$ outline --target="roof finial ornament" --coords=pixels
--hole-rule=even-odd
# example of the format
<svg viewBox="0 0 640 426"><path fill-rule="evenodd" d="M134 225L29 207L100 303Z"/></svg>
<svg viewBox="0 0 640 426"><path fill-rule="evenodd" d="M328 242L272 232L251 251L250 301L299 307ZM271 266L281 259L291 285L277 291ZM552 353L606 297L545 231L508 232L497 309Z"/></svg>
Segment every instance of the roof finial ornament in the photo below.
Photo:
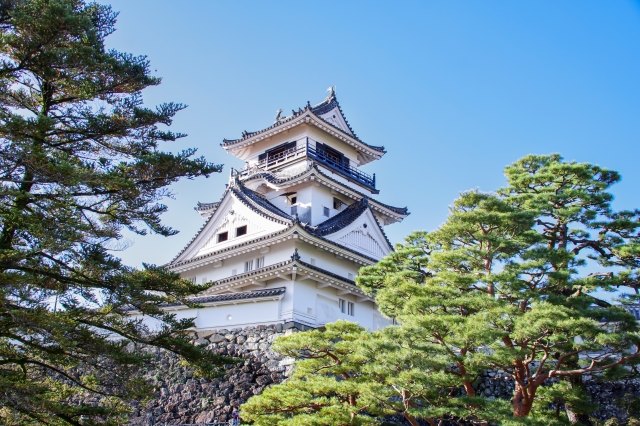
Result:
<svg viewBox="0 0 640 426"><path fill-rule="evenodd" d="M327 99L331 99L331 98L335 97L335 87L334 85L327 87L328 96L327 94Z"/></svg>
<svg viewBox="0 0 640 426"><path fill-rule="evenodd" d="M276 123L282 120L283 117L282 116L283 111L280 107L277 111L276 115L275 120Z"/></svg>

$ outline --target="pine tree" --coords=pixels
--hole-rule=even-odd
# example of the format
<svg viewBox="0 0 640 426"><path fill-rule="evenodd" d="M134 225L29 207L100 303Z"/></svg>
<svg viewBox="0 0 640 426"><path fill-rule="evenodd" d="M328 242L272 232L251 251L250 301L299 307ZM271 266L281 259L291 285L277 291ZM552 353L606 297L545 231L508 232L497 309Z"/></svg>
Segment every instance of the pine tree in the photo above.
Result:
<svg viewBox="0 0 640 426"><path fill-rule="evenodd" d="M459 383L468 396L476 396L472 383L482 369L495 368L509 372L515 383L511 415L521 418L545 416L543 404L536 404L538 412L532 414L537 391L553 377L566 379L572 386L560 383L551 388L566 390L568 397L555 402L565 403L569 420L586 422L588 404L579 385L582 375L616 371L620 365L638 362L638 330L634 319L622 309L595 297L593 290L638 285L632 280L637 276L638 212L611 212L611 195L605 190L620 177L616 174L591 165L562 162L559 156L530 156L506 168L510 185L497 195L466 193L454 204L450 217L442 227L430 235L413 236L393 254L376 265L361 270L358 280L360 286L374 295L383 313L398 319L403 327L425 334L425 340L450 350L451 362L460 378ZM587 259L599 263L607 272L586 273ZM415 253L423 253L420 263L415 261Z"/></svg>
<svg viewBox="0 0 640 426"><path fill-rule="evenodd" d="M629 354L625 346L638 349L636 323L617 307L594 296L594 291L618 289L623 285L638 289L638 268L640 260L640 214L639 210L614 212L610 206L614 196L607 190L621 178L618 173L590 164L563 161L558 154L542 156L530 155L507 167L505 171L509 185L500 191L515 208L535 214L539 243L529 251L515 282L523 283L529 290L519 303L526 304L533 300L543 298L556 310L566 310L574 318L588 319L599 323L599 331L591 336L599 343L590 345L600 358L591 360L592 364L583 365L574 344L567 342L566 354L574 354L564 359L565 368L573 369L577 374L557 373L566 379L573 394L583 394L582 407L587 407L582 386L581 372L613 369L625 361L634 361L638 354ZM589 424L587 413L574 402L566 401L566 411L572 423ZM589 267L597 271L587 274L580 271ZM581 335L582 340L588 340L587 335Z"/></svg>
<svg viewBox="0 0 640 426"><path fill-rule="evenodd" d="M286 356L294 357L298 360L292 377L285 382L265 389L262 393L249 399L241 408L242 418L258 425L305 425L316 426L365 425L377 423L375 414L383 414L375 395L371 392L369 379L362 374L364 366L369 360L358 348L371 337L361 326L345 321L338 321L327 325L325 330L314 330L281 337L274 342L273 349Z"/></svg>
<svg viewBox="0 0 640 426"><path fill-rule="evenodd" d="M144 395L135 370L146 361L144 354L126 349L131 343L161 347L198 362L203 371L213 372L224 359L214 357L189 344L184 332L191 326L190 321L179 321L159 309L163 303L179 301L201 289L160 268L147 265L142 271L124 266L111 250L126 229L142 235L150 231L165 236L176 233L159 220L166 207L160 201L169 194L168 185L182 178L194 178L220 171L220 167L195 156L192 148L174 154L160 149L162 143L175 141L184 135L167 130L173 116L185 106L170 102L151 109L143 104L141 90L160 83L160 79L151 75L147 58L105 49L104 39L114 31L116 14L107 6L76 0L8 0L0 3L0 405L0 420L5 423L89 424L100 419L121 422L116 413L127 410L121 399ZM142 323L132 320L131 309L165 322L163 330L150 334ZM102 396L102 404L91 406L71 402L78 393L87 391Z"/></svg>
<svg viewBox="0 0 640 426"><path fill-rule="evenodd" d="M357 407L357 415L401 414L411 425L423 421L433 424L450 420L541 425L589 422L590 404L580 384L585 374L606 378L629 373L629 368L640 361L640 333L635 319L621 307L596 297L594 290L618 290L624 297L629 287L638 290L639 211L612 211L609 187L619 179L618 174L593 165L563 161L558 155L526 157L505 169L509 185L494 194L466 192L456 201L446 222L433 233L415 232L379 263L360 269L356 283L375 299L381 312L400 324L371 334L361 330L345 339L335 334L315 334L321 340L286 353L301 360L314 355L313 349L339 342L352 372L340 380L341 386L358 386L358 401L369 401L365 395L376 395L375 409L366 404ZM288 391L298 396L295 407L305 407L306 422L317 418L319 411L308 406L309 397L318 398L322 386L339 376L326 364L298 370L307 360L296 363L296 379L273 388L266 398L256 397L252 419L261 419L255 407ZM511 402L478 395L475 386L482 372L493 369L512 377L513 395ZM315 384L306 397L289 387L294 383L302 389L307 378ZM332 404L333 408L344 415L350 411ZM345 416L340 424L358 424ZM295 340L302 343L306 338L302 332Z"/></svg>

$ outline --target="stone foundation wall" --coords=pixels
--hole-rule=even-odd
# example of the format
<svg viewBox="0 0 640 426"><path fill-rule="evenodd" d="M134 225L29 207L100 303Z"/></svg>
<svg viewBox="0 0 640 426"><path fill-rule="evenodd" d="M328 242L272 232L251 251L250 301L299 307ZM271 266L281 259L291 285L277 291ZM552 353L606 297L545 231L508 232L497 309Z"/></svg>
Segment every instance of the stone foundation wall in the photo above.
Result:
<svg viewBox="0 0 640 426"><path fill-rule="evenodd" d="M292 359L284 359L270 349L273 341L277 336L289 334L295 329L285 329L281 324L273 326L260 326L243 329L219 330L210 334L201 335L193 341L196 344L205 346L215 353L233 356L242 359L240 363L228 366L224 376L214 379L196 378L189 369L181 366L177 357L162 351L155 351L155 363L146 374L156 388L155 394L147 404L134 403L134 410L130 418L130 425L142 426L164 424L170 425L224 422L228 421L233 407L238 406L252 396L259 393L268 385L281 382L291 372Z"/></svg>
<svg viewBox="0 0 640 426"><path fill-rule="evenodd" d="M233 406L239 406L250 397L260 393L266 386L281 382L291 374L293 359L286 359L270 350L275 338L298 330L292 326L275 325L228 330L220 330L194 338L194 343L205 346L215 353L233 356L242 359L240 363L228 366L224 376L217 379L196 378L189 369L181 366L177 357L159 350L154 352L155 361L146 374L156 388L155 394L147 404L134 403L134 410L130 418L130 424L137 426L194 424L228 422ZM596 407L595 416L600 419L617 418L623 422L627 420L627 407L640 399L640 378L613 382L587 381L587 389ZM504 372L488 371L476 381L475 386L479 395L510 400L513 390L513 381ZM403 424L402 419L396 424Z"/></svg>

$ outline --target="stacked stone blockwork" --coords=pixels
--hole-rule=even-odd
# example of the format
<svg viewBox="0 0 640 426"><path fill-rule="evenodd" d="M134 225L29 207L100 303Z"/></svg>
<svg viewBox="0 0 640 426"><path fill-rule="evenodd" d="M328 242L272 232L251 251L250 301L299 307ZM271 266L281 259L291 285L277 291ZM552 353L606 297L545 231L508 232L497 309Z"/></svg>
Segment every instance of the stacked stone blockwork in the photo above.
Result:
<svg viewBox="0 0 640 426"><path fill-rule="evenodd" d="M291 371L291 360L283 358L271 350L271 345L275 337L291 333L293 329L287 329L281 324L270 326L260 326L242 329L222 330L193 339L195 344L207 346L212 352L237 357L240 362L234 365L228 365L223 376L216 379L209 379L198 377L188 368L182 366L176 356L160 350L156 351L154 362L145 373L155 386L155 392L151 400L145 404L134 402L134 410L130 418L130 424L142 426L164 424L174 425L185 424L202 424L228 421L233 407L240 405L250 397L259 393L268 385L281 382Z"/></svg>

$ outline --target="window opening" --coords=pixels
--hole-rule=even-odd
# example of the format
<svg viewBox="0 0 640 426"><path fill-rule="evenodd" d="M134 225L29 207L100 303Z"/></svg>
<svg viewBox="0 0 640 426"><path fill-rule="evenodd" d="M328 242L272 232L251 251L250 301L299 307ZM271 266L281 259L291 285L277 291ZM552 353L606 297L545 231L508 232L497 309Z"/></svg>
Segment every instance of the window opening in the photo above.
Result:
<svg viewBox="0 0 640 426"><path fill-rule="evenodd" d="M254 269L254 263L253 259L250 260L245 262L244 271L247 272L248 272Z"/></svg>
<svg viewBox="0 0 640 426"><path fill-rule="evenodd" d="M330 209L327 207L323 207L323 214L325 217L329 217L330 215Z"/></svg>
<svg viewBox="0 0 640 426"><path fill-rule="evenodd" d="M247 225L242 225L244 226L237 227L236 230L236 237L238 237L247 234Z"/></svg>
<svg viewBox="0 0 640 426"><path fill-rule="evenodd" d="M259 163L266 162L268 166L283 160L286 159L289 154L294 154L296 147L296 141L293 142L285 143L270 149L259 155L258 159Z"/></svg>
<svg viewBox="0 0 640 426"><path fill-rule="evenodd" d="M347 305L347 314L351 316L354 316L354 303L352 302L348 302Z"/></svg>
<svg viewBox="0 0 640 426"><path fill-rule="evenodd" d="M344 204L340 199L334 197L333 200L333 207L335 210L339 210Z"/></svg>
<svg viewBox="0 0 640 426"><path fill-rule="evenodd" d="M346 313L346 301L343 299L338 299L338 303L339 309L341 313Z"/></svg>
<svg viewBox="0 0 640 426"><path fill-rule="evenodd" d="M264 267L264 256L262 256L256 259L256 268L260 268Z"/></svg>
<svg viewBox="0 0 640 426"><path fill-rule="evenodd" d="M334 165L349 168L349 159L340 152L333 148L329 146L324 144L318 143L316 149L319 155L325 158L325 160Z"/></svg>
<svg viewBox="0 0 640 426"><path fill-rule="evenodd" d="M217 236L217 242L219 243L228 240L228 232L224 231L226 232L219 233Z"/></svg>

